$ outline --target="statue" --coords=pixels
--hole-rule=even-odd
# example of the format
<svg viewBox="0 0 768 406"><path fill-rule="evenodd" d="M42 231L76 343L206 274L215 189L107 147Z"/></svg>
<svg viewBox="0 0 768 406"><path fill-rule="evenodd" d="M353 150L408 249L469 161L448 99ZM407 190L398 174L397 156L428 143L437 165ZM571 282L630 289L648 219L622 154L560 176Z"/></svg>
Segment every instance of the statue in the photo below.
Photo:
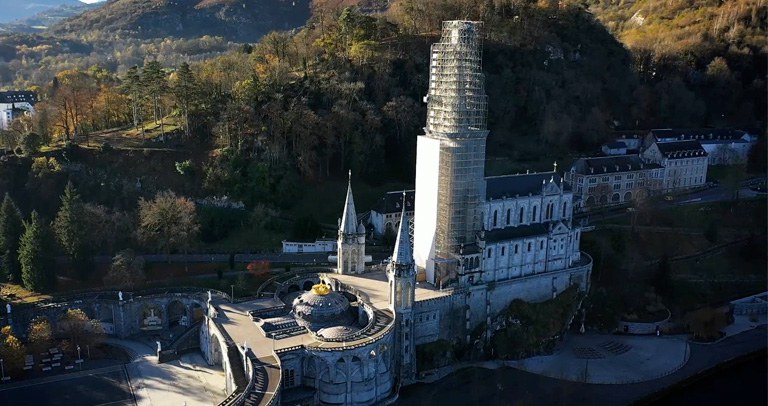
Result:
<svg viewBox="0 0 768 406"><path fill-rule="evenodd" d="M210 290L207 291L208 295L208 300L209 302L212 301L212 294Z"/></svg>
<svg viewBox="0 0 768 406"><path fill-rule="evenodd" d="M157 347L157 351L158 353L161 352L161 343L160 341L156 341Z"/></svg>
<svg viewBox="0 0 768 406"><path fill-rule="evenodd" d="M118 292L119 301L123 301L123 292L121 291Z"/></svg>
<svg viewBox="0 0 768 406"><path fill-rule="evenodd" d="M11 313L11 304L6 304L6 306L7 314L10 315Z"/></svg>

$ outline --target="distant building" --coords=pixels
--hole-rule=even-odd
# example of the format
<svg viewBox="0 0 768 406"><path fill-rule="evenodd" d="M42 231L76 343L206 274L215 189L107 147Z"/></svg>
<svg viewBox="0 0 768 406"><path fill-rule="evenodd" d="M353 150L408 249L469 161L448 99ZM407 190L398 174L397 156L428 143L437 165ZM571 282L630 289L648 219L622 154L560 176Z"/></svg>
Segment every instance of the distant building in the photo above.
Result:
<svg viewBox="0 0 768 406"><path fill-rule="evenodd" d="M406 214L409 218L413 218L414 210L414 202L415 190L405 190L407 191L394 191L388 192L380 198L371 211L369 221L373 229L373 233L377 236L383 236L389 231L394 235L399 226L402 214L402 210L403 192L406 194L405 201L406 208L405 209Z"/></svg>
<svg viewBox="0 0 768 406"><path fill-rule="evenodd" d="M0 93L0 130L4 130L9 128L12 121L21 116L34 114L34 106L37 101L37 96L34 92L26 91L6 91Z"/></svg>
<svg viewBox="0 0 768 406"><path fill-rule="evenodd" d="M747 162L749 151L756 142L758 138L744 131L732 129L717 129L706 128L702 129L652 129L643 140L643 149L649 148L654 142L663 143L683 141L698 141L707 154L708 160L708 165L727 165L742 164Z"/></svg>
<svg viewBox="0 0 768 406"><path fill-rule="evenodd" d="M282 241L282 253L324 253L335 252L337 249L337 244L335 240L329 239L319 239L314 242L300 242Z"/></svg>
<svg viewBox="0 0 768 406"><path fill-rule="evenodd" d="M663 182L664 168L658 163L645 162L637 155L584 158L577 159L569 171L565 173L565 181L573 191L575 208L581 210L610 205L630 203L632 201L652 194L659 190Z"/></svg>
<svg viewBox="0 0 768 406"><path fill-rule="evenodd" d="M689 140L687 141L661 142L654 142L642 152L641 156L645 161L656 163L664 167L663 183L660 189L667 191L703 186L706 182L706 177L708 162L708 155L698 140Z"/></svg>
<svg viewBox="0 0 768 406"><path fill-rule="evenodd" d="M601 147L603 154L607 156L620 155L627 155L627 146L624 142L618 141L617 142L613 142L605 144Z"/></svg>
<svg viewBox="0 0 768 406"><path fill-rule="evenodd" d="M644 137L648 134L648 130L622 130L612 132L613 142L622 142L626 147L626 154L636 154L640 151Z"/></svg>

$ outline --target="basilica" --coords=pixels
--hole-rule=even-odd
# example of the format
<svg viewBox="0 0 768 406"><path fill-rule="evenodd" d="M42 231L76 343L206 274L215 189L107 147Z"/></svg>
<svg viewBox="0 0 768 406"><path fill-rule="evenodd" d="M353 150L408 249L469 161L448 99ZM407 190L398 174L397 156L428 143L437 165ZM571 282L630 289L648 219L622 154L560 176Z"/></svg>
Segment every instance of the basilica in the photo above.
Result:
<svg viewBox="0 0 768 406"><path fill-rule="evenodd" d="M401 192L395 246L390 260L384 266L371 264L371 257L366 254L366 227L357 216L350 177L344 208L338 224L337 253L329 258L337 266L327 269L309 269L273 277L259 291L257 300L235 303L209 301L207 315L199 335L207 362L223 365L228 374L228 392L236 393L246 404L369 405L396 402L400 387L419 380L417 357L419 346L443 340L456 344L477 344L472 340L489 340L493 318L514 300L544 301L575 285L587 291L592 264L591 258L579 250L581 228L573 218L573 193L555 168L550 172L484 177L487 105L481 64L481 23L468 21L445 21L440 41L432 46L425 133L418 137L415 196ZM236 382L238 374L248 376L248 382Z"/></svg>

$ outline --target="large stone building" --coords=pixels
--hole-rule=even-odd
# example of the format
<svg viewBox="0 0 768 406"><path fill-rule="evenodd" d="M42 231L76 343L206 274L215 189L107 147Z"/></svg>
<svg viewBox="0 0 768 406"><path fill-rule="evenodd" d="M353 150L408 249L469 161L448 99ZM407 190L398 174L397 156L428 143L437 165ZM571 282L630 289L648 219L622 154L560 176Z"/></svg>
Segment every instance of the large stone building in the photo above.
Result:
<svg viewBox="0 0 768 406"><path fill-rule="evenodd" d="M708 163L708 154L697 140L687 140L689 141L654 142L641 153L641 157L647 162L659 164L664 168L663 182L660 188L664 191L670 191L678 189L685 189L703 186L706 182L706 178Z"/></svg>
<svg viewBox="0 0 768 406"><path fill-rule="evenodd" d="M582 158L576 160L569 171L565 173L565 181L574 192L574 206L579 210L615 204L627 204L639 198L643 198L653 194L658 191L663 183L664 169L659 163L645 162L637 155L624 155L617 156Z"/></svg>

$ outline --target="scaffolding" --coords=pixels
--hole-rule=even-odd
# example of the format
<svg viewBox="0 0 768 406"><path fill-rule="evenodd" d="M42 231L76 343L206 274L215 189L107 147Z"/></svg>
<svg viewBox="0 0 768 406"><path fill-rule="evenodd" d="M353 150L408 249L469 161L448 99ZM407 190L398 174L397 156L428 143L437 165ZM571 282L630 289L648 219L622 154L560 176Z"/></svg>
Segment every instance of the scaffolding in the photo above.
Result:
<svg viewBox="0 0 768 406"><path fill-rule="evenodd" d="M432 45L429 92L427 97L428 109L426 136L440 139L440 151L438 184L437 217L435 233L435 258L446 267L454 267L444 262L456 259L460 245L474 243L476 233L481 229L479 207L485 194L484 170L487 129L487 97L485 93L481 62L482 44L480 29L483 23L468 21L445 21L443 25L441 41Z"/></svg>

